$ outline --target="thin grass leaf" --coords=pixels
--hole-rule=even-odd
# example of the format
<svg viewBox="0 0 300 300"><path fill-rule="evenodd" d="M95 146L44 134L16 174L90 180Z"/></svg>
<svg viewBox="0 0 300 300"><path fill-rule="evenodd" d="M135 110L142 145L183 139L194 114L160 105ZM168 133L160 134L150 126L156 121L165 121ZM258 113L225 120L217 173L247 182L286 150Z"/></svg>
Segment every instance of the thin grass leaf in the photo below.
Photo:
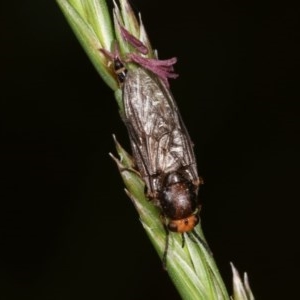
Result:
<svg viewBox="0 0 300 300"><path fill-rule="evenodd" d="M74 8L81 17L85 20L86 20L86 10L84 9L83 2L82 0L68 0L70 1L66 1L64 2L68 2L70 6Z"/></svg>
<svg viewBox="0 0 300 300"><path fill-rule="evenodd" d="M88 1L83 1L85 9L87 13L87 20L90 25L93 29L101 43L103 49L110 49L113 40L114 34L112 27L110 15L105 1L97 0L92 0Z"/></svg>
<svg viewBox="0 0 300 300"><path fill-rule="evenodd" d="M136 37L139 38L139 33L140 27L138 21L135 16L135 14L131 7L126 0L119 0L121 11L123 22L128 31Z"/></svg>
<svg viewBox="0 0 300 300"><path fill-rule="evenodd" d="M120 11L118 7L116 5L113 12L113 18L115 31L116 35L116 39L122 55L126 55L124 54L130 52L130 47L127 42L123 39L121 34L121 30L120 26L124 26L124 25Z"/></svg>
<svg viewBox="0 0 300 300"><path fill-rule="evenodd" d="M107 60L104 56L99 50L104 47L91 26L82 16L83 13L82 8L83 7L78 5L77 1L75 6L80 8L79 13L68 1L64 0L56 0L60 7L69 23L78 39L98 72L104 81L114 90L119 89L117 82L111 71L107 66ZM113 41L114 36L111 36L111 41Z"/></svg>
<svg viewBox="0 0 300 300"><path fill-rule="evenodd" d="M244 278L244 282L242 282L241 278L238 271L237 270L234 266L233 263L230 263L232 269L233 277L233 295L232 299L235 300L254 300L254 297L250 288L250 287L247 275L245 274Z"/></svg>
<svg viewBox="0 0 300 300"><path fill-rule="evenodd" d="M142 43L149 49L149 52L147 57L151 58L155 58L154 52L155 52L152 48L149 37L148 36L143 23L142 20L141 14L139 14L139 22L140 26L139 33L139 38Z"/></svg>
<svg viewBox="0 0 300 300"><path fill-rule="evenodd" d="M255 300L255 299L250 286L248 276L246 272L244 274L244 282L245 290L249 299L250 300Z"/></svg>

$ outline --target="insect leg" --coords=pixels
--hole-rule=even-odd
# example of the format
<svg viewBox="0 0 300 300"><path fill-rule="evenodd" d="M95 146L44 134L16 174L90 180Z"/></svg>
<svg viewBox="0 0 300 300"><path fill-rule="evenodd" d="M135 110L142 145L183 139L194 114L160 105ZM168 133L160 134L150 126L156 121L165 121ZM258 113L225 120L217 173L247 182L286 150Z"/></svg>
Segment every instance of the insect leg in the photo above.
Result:
<svg viewBox="0 0 300 300"><path fill-rule="evenodd" d="M184 233L181 234L182 238L182 248L184 248L185 244L185 237Z"/></svg>
<svg viewBox="0 0 300 300"><path fill-rule="evenodd" d="M170 233L166 225L164 223L164 227L166 234L166 236L165 247L162 259L163 267L165 271L167 268L167 257L169 246L169 239Z"/></svg>
<svg viewBox="0 0 300 300"><path fill-rule="evenodd" d="M200 236L195 230L190 231L192 232L187 232L187 234L192 241L194 242L198 242L205 248L208 253L212 255L212 251L210 249L208 245Z"/></svg>

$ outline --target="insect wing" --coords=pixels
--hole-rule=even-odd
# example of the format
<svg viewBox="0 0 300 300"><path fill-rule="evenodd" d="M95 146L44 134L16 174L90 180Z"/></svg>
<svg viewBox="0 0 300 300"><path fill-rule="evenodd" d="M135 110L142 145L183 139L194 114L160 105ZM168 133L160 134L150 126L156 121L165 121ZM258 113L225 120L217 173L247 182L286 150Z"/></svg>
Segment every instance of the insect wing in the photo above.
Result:
<svg viewBox="0 0 300 300"><path fill-rule="evenodd" d="M179 170L180 169L190 181L197 182L198 178L196 164L191 141L187 131L183 123L176 104L173 97L170 92L161 81L142 68L138 68L128 72L123 88L123 100L125 111L125 121L130 137L133 154L138 168L150 192L154 194L160 189L159 184L159 179L155 184L155 178L163 174Z"/></svg>

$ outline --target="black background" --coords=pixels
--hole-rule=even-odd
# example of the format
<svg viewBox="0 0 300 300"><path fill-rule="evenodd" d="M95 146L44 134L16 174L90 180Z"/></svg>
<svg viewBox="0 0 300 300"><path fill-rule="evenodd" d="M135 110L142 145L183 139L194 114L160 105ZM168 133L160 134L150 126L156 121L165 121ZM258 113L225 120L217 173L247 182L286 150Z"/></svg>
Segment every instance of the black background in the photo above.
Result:
<svg viewBox="0 0 300 300"><path fill-rule="evenodd" d="M122 182L115 166L107 154L115 149L111 136L113 132L129 150L127 133L119 117L113 93L101 80L76 39L58 7L54 1L2 1L1 6L1 112L0 291L0 299L102 299L104 294L106 299L180 299L139 223L137 215L131 203L124 194ZM299 255L299 208L299 153L297 149L299 137L299 83L296 76L299 71L299 10L288 2L216 1L136 1L131 2L135 10L142 12L144 22L154 47L158 49L161 58L178 57L177 71L181 76L170 84L194 143L200 172L206 183L200 194L203 203L202 218L203 228L227 286L231 290L230 260L241 272L248 271L253 291L257 299L294 299L299 292L299 273L295 263Z"/></svg>

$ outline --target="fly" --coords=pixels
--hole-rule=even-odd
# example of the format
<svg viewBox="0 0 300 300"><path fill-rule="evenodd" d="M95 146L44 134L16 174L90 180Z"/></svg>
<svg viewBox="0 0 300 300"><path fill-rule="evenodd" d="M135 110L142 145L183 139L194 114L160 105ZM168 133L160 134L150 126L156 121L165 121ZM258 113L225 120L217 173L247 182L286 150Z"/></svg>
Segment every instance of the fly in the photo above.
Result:
<svg viewBox="0 0 300 300"><path fill-rule="evenodd" d="M123 91L124 121L128 131L133 155L137 169L140 173L146 185L147 195L152 202L161 210L167 234L171 231L184 234L192 231L199 222L200 203L198 199L199 186L202 182L198 175L193 146L174 99L168 88L154 75L142 67L127 71L119 58L114 58L114 68ZM165 264L168 245L168 234L164 258L163 258ZM201 243L205 244L199 236L193 233Z"/></svg>
<svg viewBox="0 0 300 300"><path fill-rule="evenodd" d="M123 83L123 102L125 113L124 121L129 133L132 150L136 165L147 187L147 195L163 212L168 230L181 233L191 231L199 221L198 213L199 209L198 190L200 184L191 140L183 123L173 97L167 88L156 78L148 73L145 69L139 67L128 72Z"/></svg>
<svg viewBox="0 0 300 300"><path fill-rule="evenodd" d="M122 98L124 110L123 119L128 131L135 165L145 183L147 196L160 210L163 218L163 222L167 235L163 261L165 267L169 241L169 232L182 233L182 240L184 246L184 232L192 239L196 238L209 251L208 246L194 230L200 219L199 215L201 206L198 197L199 186L204 182L198 175L196 161L193 149L193 144L181 117L175 101L168 87L167 78L176 78L177 74L173 73L172 65L176 62L176 58L162 61L157 59L146 58L135 53L128 53L126 61L136 63L136 68L127 70L120 58L117 43L113 52L101 49L102 53L113 61L113 68L122 91ZM135 38L123 28L122 33L126 40L134 46Z"/></svg>

